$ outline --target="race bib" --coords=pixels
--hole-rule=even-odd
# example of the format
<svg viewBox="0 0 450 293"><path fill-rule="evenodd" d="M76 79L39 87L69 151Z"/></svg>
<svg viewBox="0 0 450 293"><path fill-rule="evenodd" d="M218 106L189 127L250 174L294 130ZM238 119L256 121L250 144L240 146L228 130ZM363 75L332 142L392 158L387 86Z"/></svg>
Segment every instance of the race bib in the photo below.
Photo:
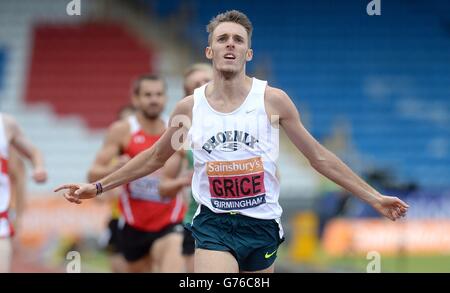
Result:
<svg viewBox="0 0 450 293"><path fill-rule="evenodd" d="M160 179L156 177L146 176L131 182L129 185L130 195L131 199L138 199L142 200L151 201L161 202L170 201L170 199L161 199L159 192L159 187Z"/></svg>
<svg viewBox="0 0 450 293"><path fill-rule="evenodd" d="M258 206L266 202L265 197L264 174L263 160L259 157L249 159L236 161L216 161L207 163L207 174L209 181L209 186L212 206L218 209L225 210L233 210L246 209Z"/></svg>

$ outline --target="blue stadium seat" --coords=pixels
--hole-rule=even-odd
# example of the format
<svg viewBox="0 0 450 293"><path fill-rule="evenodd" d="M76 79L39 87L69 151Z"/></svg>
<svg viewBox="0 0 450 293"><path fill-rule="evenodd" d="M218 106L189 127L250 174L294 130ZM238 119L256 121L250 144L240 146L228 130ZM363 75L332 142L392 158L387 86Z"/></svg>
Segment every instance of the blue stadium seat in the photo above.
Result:
<svg viewBox="0 0 450 293"><path fill-rule="evenodd" d="M7 62L6 57L7 59L7 53L6 49L0 47L0 90L2 90L4 86L6 62Z"/></svg>

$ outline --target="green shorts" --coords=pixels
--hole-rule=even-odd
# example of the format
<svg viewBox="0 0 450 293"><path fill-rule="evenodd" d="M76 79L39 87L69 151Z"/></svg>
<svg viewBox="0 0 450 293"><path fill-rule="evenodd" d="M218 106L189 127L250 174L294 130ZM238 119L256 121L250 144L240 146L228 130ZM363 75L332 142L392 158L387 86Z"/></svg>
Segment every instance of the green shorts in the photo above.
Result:
<svg viewBox="0 0 450 293"><path fill-rule="evenodd" d="M235 257L239 265L240 271L256 271L265 269L271 266L276 259L278 247L285 239L280 237L279 226L275 220L265 220L248 217L239 214L225 213L214 213L202 204L200 212L193 220L192 225L187 225L186 229L190 229L196 241L196 248L221 251L228 251Z"/></svg>

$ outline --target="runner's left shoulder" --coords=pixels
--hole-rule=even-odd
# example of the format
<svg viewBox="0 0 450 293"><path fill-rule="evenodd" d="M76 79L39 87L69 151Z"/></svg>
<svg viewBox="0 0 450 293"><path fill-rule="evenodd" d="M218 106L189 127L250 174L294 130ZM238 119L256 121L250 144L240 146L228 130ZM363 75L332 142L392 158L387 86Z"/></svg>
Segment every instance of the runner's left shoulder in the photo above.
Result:
<svg viewBox="0 0 450 293"><path fill-rule="evenodd" d="M265 96L266 102L275 106L280 104L278 103L284 103L288 100L290 99L286 92L278 88L268 86L266 87Z"/></svg>

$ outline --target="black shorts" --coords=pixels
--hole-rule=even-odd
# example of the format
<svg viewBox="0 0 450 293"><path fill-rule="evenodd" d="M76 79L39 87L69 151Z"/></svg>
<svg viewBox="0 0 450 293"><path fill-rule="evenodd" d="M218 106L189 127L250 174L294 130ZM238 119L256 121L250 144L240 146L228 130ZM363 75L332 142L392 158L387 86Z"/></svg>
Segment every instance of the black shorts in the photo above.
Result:
<svg viewBox="0 0 450 293"><path fill-rule="evenodd" d="M265 269L271 266L274 262L276 258L279 245L285 240L280 233L280 228L276 220L266 220L253 218L234 213L215 213L202 204L199 214L193 220L193 224L185 226L191 231L196 243L196 248L220 251L228 251L235 257L239 265L239 269L243 271L257 271Z"/></svg>
<svg viewBox="0 0 450 293"><path fill-rule="evenodd" d="M193 236L191 231L187 229L184 229L183 236L182 251L182 255L187 256L189 256L194 255L195 251L195 240Z"/></svg>
<svg viewBox="0 0 450 293"><path fill-rule="evenodd" d="M119 245L120 251L124 257L128 262L133 262L138 260L148 255L151 248L154 242L168 234L173 232L180 233L183 231L183 227L181 223L175 223L167 226L161 230L157 232L151 232L140 230L131 226L127 224L124 225L123 228L119 229L118 238Z"/></svg>
<svg viewBox="0 0 450 293"><path fill-rule="evenodd" d="M117 219L113 219L113 218L109 221L108 226L108 228L110 235L107 248L109 252L115 253L119 252L118 243L118 235L119 231L118 224L119 220Z"/></svg>
<svg viewBox="0 0 450 293"><path fill-rule="evenodd" d="M111 217L106 228L102 234L100 235L99 242L100 248L106 251L106 252L114 254L119 252L118 243L118 234L119 226L118 228L119 223L118 219L112 218Z"/></svg>

